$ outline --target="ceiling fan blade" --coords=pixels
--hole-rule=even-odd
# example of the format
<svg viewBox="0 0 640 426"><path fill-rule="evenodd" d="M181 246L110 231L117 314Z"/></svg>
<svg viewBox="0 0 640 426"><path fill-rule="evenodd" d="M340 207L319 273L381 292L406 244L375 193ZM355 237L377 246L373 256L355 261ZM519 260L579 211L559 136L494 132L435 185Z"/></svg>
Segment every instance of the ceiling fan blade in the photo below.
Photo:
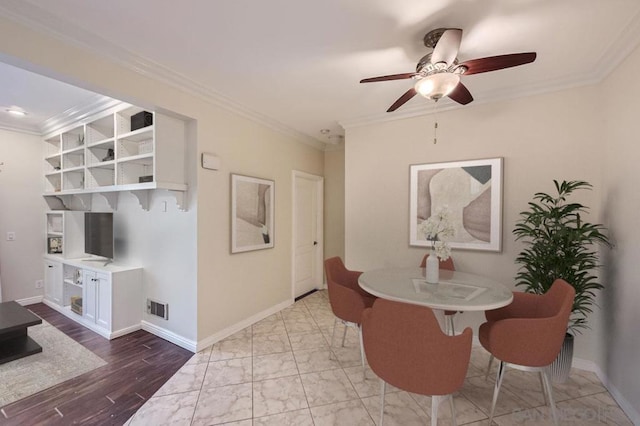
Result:
<svg viewBox="0 0 640 426"><path fill-rule="evenodd" d="M469 75L493 71L517 66L533 62L536 58L536 52L529 52L523 53L501 55L470 60L458 65L468 68L464 75Z"/></svg>
<svg viewBox="0 0 640 426"><path fill-rule="evenodd" d="M387 112L393 112L416 95L416 93L417 93L413 87L406 92L399 98L398 99L394 104L390 106Z"/></svg>
<svg viewBox="0 0 640 426"><path fill-rule="evenodd" d="M434 48L431 58L431 63L435 64L439 62L445 62L449 67L456 58L459 50L462 36L462 29L447 29L442 35Z"/></svg>
<svg viewBox="0 0 640 426"><path fill-rule="evenodd" d="M410 78L419 74L415 72L410 72L412 73L408 73L389 75L376 77L368 78L361 80L360 83L378 82L381 81L397 80Z"/></svg>
<svg viewBox="0 0 640 426"><path fill-rule="evenodd" d="M448 96L451 99L460 104L465 105L473 101L473 97L470 93L466 86L465 87L461 81Z"/></svg>

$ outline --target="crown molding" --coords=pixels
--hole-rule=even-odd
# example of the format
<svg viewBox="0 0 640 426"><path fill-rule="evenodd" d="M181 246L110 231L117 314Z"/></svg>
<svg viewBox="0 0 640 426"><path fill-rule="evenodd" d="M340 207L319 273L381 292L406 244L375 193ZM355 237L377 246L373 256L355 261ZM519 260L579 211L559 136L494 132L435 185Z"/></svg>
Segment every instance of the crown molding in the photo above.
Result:
<svg viewBox="0 0 640 426"><path fill-rule="evenodd" d="M27 0L3 0L0 11L6 17L49 36L115 62L127 69L182 90L206 102L220 107L258 123L300 142L321 150L326 150L328 145L318 139L297 131L275 120L238 103L214 90L154 61L129 51L48 12ZM500 89L475 93L477 98L471 107L493 102L536 95L599 83L611 73L640 43L640 13L630 18L628 23L599 59L597 66L582 74L521 87L516 90L508 89ZM431 102L429 104L403 108L402 112L384 113L343 120L338 122L344 129L432 114L437 111ZM439 102L437 113L452 110L462 106L448 100Z"/></svg>
<svg viewBox="0 0 640 426"><path fill-rule="evenodd" d="M325 144L319 140L291 128L280 122L255 111L215 91L209 87L195 81L169 68L154 61L134 53L78 26L66 20L62 19L27 1L11 0L4 0L0 6L0 11L3 15L12 20L51 37L84 50L94 55L108 59L129 70L157 81L170 85L188 93L206 102L222 108L265 126L289 137L296 141L313 147L320 150L324 149Z"/></svg>
<svg viewBox="0 0 640 426"><path fill-rule="evenodd" d="M37 127L33 126L23 125L25 126L17 126L12 124L0 122L0 130L3 130L15 132L28 134L37 136L41 136L41 133Z"/></svg>
<svg viewBox="0 0 640 426"><path fill-rule="evenodd" d="M621 29L618 36L608 47L598 61L598 65L595 69L594 74L598 81L602 81L626 59L640 44L640 13L631 17L628 24Z"/></svg>
<svg viewBox="0 0 640 426"><path fill-rule="evenodd" d="M39 128L41 135L61 132L66 128L73 125L77 125L96 115L122 104L124 102L97 94L83 105L75 106L59 114L44 121Z"/></svg>

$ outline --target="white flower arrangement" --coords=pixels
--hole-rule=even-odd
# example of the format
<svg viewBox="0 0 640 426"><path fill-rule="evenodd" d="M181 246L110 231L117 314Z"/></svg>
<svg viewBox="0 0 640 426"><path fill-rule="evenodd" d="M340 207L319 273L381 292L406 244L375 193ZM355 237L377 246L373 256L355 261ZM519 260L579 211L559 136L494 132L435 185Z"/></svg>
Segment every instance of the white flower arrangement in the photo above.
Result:
<svg viewBox="0 0 640 426"><path fill-rule="evenodd" d="M443 207L435 214L431 215L428 219L421 222L418 227L418 231L424 234L426 239L432 242L432 248L439 259L444 260L448 259L451 254L451 249L447 243L442 238L454 236L455 230L450 220L450 214L447 208Z"/></svg>

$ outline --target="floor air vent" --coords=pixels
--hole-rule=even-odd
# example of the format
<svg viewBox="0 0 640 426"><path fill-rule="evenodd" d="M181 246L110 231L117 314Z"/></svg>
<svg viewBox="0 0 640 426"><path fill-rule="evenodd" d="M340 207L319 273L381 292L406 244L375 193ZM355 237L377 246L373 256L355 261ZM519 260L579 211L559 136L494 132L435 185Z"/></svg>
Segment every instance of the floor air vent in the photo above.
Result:
<svg viewBox="0 0 640 426"><path fill-rule="evenodd" d="M158 316L168 321L168 304L155 301L147 299L147 313L156 316Z"/></svg>

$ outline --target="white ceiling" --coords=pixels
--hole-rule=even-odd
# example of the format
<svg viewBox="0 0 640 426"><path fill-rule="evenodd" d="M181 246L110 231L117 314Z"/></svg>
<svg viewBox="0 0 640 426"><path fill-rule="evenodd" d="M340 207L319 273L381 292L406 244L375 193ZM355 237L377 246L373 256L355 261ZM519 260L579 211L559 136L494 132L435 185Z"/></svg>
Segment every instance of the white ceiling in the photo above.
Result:
<svg viewBox="0 0 640 426"><path fill-rule="evenodd" d="M135 0L88 1L84 0L2 0L0 14L75 43L206 98L305 139L329 141L319 130L330 129L332 134L343 134L343 126L426 113L432 109L433 102L417 96L392 114L384 111L413 84L410 79L359 85L361 78L414 71L417 61L430 50L421 43L425 33L434 28L455 27L464 29L458 60L535 50L539 56L534 64L462 78L476 100L470 105L597 82L640 43L640 2L636 0L217 0ZM34 89L41 83L32 76L24 78L10 68L0 67L1 82L18 80L24 83L0 92L0 105L18 105L34 112L30 120L44 120L86 100L89 93L66 86ZM448 100L438 108L459 107Z"/></svg>
<svg viewBox="0 0 640 426"><path fill-rule="evenodd" d="M102 100L101 96L74 86L0 62L0 127L13 130L40 134L46 124L60 117L73 115L74 111L80 106L91 105ZM8 114L6 110L13 107L17 107L26 111L27 115L23 117L16 117ZM4 59L0 54L0 60Z"/></svg>

